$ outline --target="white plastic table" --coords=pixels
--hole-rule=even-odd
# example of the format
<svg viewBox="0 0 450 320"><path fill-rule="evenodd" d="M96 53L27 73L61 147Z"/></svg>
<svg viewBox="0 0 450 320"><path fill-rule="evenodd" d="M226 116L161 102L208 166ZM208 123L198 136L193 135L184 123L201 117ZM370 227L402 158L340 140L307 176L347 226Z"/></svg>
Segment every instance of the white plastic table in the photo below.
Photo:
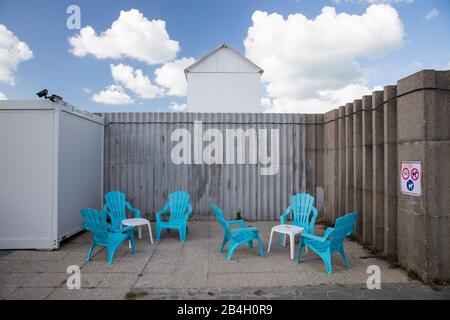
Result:
<svg viewBox="0 0 450 320"><path fill-rule="evenodd" d="M304 228L292 225L282 224L281 225L277 225L273 227L272 226L267 252L270 252L270 250L273 234L275 232L282 234L288 235L290 238L290 249L291 259L294 259L295 241L295 235L300 234L304 232Z"/></svg>
<svg viewBox="0 0 450 320"><path fill-rule="evenodd" d="M138 227L138 234L139 238L142 238L142 226L147 225L149 230L149 235L151 244L153 244L153 240L151 226L149 220L142 218L129 218L131 219L126 219L121 221L122 226L127 226ZM129 243L130 248L131 247L131 243Z"/></svg>

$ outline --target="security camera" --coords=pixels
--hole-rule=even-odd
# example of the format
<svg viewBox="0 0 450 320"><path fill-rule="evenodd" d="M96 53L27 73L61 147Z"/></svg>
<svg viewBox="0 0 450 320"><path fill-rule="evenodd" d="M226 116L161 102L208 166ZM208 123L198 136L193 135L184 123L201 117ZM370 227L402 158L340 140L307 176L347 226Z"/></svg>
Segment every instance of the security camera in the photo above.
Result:
<svg viewBox="0 0 450 320"><path fill-rule="evenodd" d="M57 103L63 100L63 98L57 95L53 94L48 98L48 99L53 102L56 102Z"/></svg>
<svg viewBox="0 0 450 320"><path fill-rule="evenodd" d="M48 92L48 90L46 89L44 89L40 91L35 94L40 98L44 97L47 98Z"/></svg>
<svg viewBox="0 0 450 320"><path fill-rule="evenodd" d="M58 103L62 101L63 99L63 98L57 95L53 94L52 95L48 97L48 90L46 89L44 89L40 91L35 94L40 98L44 98L49 100L55 103Z"/></svg>

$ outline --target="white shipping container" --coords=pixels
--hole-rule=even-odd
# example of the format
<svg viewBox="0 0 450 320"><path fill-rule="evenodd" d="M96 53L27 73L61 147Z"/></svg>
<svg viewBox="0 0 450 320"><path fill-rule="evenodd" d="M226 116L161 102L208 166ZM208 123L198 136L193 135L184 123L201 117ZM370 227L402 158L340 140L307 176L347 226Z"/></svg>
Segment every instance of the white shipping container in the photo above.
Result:
<svg viewBox="0 0 450 320"><path fill-rule="evenodd" d="M100 209L102 205L103 181L103 117L78 110L69 105L54 103L48 100L26 101L0 100L0 249L57 249L61 241L81 230L82 219L80 213L81 209L87 207Z"/></svg>

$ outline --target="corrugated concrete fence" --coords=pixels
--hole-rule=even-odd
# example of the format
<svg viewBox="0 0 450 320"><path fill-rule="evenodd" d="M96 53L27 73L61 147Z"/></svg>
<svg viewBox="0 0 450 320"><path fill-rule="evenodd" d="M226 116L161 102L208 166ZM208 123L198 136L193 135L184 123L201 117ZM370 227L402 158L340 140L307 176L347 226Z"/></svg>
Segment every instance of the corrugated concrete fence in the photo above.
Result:
<svg viewBox="0 0 450 320"><path fill-rule="evenodd" d="M359 215L355 232L356 238L378 253L398 261L403 267L415 271L426 281L450 280L450 71L425 70L400 80L396 85L386 87L322 115L278 114L206 114L184 113L123 113L106 115L105 146L105 191L118 189L127 193L134 205L151 215L162 208L169 192L186 189L191 195L195 216L206 216L210 214L209 204L214 202L223 208L229 218L241 217L252 220L276 220L289 204L291 194L304 191L314 194L321 218L333 223L337 217L353 211ZM216 128L225 136L226 129L279 129L278 151L280 156L279 171L273 175L261 175L262 163L175 165L170 155L177 142L171 141L171 136L177 128L186 128L193 141L209 128ZM420 161L422 166L422 197L400 194L400 165L401 161ZM194 121L203 121L203 130L195 129ZM193 154L200 147L191 141ZM256 134L259 143L265 136ZM246 145L246 153L253 154Z"/></svg>
<svg viewBox="0 0 450 320"><path fill-rule="evenodd" d="M215 114L193 113L106 113L105 124L105 191L120 190L126 193L133 204L151 217L157 211L162 209L169 193L179 190L189 191L194 211L193 218L211 215L210 203L215 203L223 209L228 218L235 218L239 215L248 220L276 220L289 205L291 195L300 192L308 192L317 196L317 205L319 209L323 208L322 163L321 149L316 150L322 143L322 124L317 131L314 122L322 122L323 115L278 114ZM234 151L237 157L240 150L236 148L227 148L227 130L243 129L245 133L251 131L256 132L257 149L252 149L248 138L244 147L246 160L241 164L226 164L205 164L204 159L195 159L200 147L200 158L202 151L210 142L203 135L208 133L208 129L216 129L223 137L223 160L228 158L227 152ZM191 164L175 164L172 158L172 153L179 140L172 141L172 134L177 138L178 129L186 129L189 134L191 159ZM272 155L276 152L279 156L279 170L273 175L263 175L261 169L269 167L258 158L256 162L251 160L255 152L259 153L267 146L267 154ZM279 135L278 139L272 140L272 130Z"/></svg>
<svg viewBox="0 0 450 320"><path fill-rule="evenodd" d="M348 212L354 211L359 213L356 229L357 238L378 253L398 261L406 268L415 271L426 281L450 280L450 71L424 70L398 81L397 85L387 86L381 91L377 91L329 112L324 115L324 164L325 216L330 222ZM400 193L400 165L402 161L420 161L422 165L422 196L417 197Z"/></svg>

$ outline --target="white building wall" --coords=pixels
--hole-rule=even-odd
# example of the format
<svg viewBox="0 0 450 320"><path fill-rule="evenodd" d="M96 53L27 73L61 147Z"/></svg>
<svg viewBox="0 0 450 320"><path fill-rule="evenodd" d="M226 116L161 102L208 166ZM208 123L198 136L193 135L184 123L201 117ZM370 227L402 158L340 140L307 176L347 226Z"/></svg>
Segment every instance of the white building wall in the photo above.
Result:
<svg viewBox="0 0 450 320"><path fill-rule="evenodd" d="M226 47L222 47L188 69L187 75L188 89L187 105L190 112L242 112L251 113L262 112L261 103L261 72L262 70L237 53L233 50Z"/></svg>
<svg viewBox="0 0 450 320"><path fill-rule="evenodd" d="M244 73L240 74L234 73L188 73L188 111L193 112L243 112L250 113L262 111L261 104L261 96L260 75L256 73Z"/></svg>

